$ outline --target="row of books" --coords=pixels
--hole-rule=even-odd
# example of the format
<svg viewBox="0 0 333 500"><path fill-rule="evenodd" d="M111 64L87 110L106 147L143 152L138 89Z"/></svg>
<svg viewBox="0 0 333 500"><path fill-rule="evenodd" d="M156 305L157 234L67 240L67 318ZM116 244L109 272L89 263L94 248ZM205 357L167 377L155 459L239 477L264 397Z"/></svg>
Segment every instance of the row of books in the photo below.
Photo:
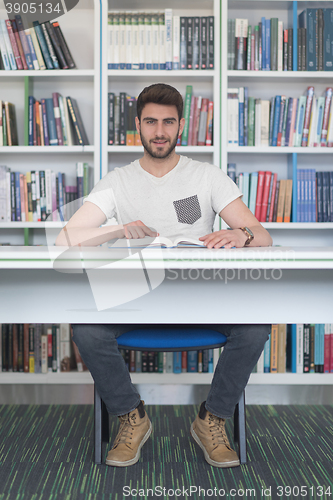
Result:
<svg viewBox="0 0 333 500"><path fill-rule="evenodd" d="M228 88L228 144L241 146L322 147L333 147L333 87L328 87L325 92L325 96L315 97L314 86L308 86L307 95L303 95L298 98L288 97L284 95L277 95L268 100L248 97L248 87Z"/></svg>
<svg viewBox="0 0 333 500"><path fill-rule="evenodd" d="M241 172L236 176L236 163L228 163L227 173L236 183L243 194L243 201L260 222L291 222L292 192L293 180L278 180L278 175L269 171L249 172ZM333 171L317 171L310 169L297 169L297 206L295 222L333 222Z"/></svg>
<svg viewBox="0 0 333 500"><path fill-rule="evenodd" d="M47 22L39 24L38 21L34 21L31 27L25 29L20 15L15 15L15 19L0 19L0 43L1 59L4 70L30 70L63 69L72 69L76 67L72 56L58 22Z"/></svg>
<svg viewBox="0 0 333 500"><path fill-rule="evenodd" d="M194 351L170 352L144 351L136 351L119 349L130 372L181 373L213 373L213 349Z"/></svg>
<svg viewBox="0 0 333 500"><path fill-rule="evenodd" d="M13 146L18 145L18 137L16 116L15 105L7 101L0 100L0 146Z"/></svg>
<svg viewBox="0 0 333 500"><path fill-rule="evenodd" d="M291 218L292 194L292 179L284 179L278 180L278 175L269 171L261 171L249 173L247 172L242 172L236 175L236 163L229 163L227 171L228 175L234 180L243 194L242 200L260 222L290 222Z"/></svg>
<svg viewBox="0 0 333 500"><path fill-rule="evenodd" d="M58 92L52 92L52 98L43 98L37 101L33 96L29 96L28 135L28 145L49 146L57 146L88 145L89 141L85 129L76 100L69 96L65 98Z"/></svg>
<svg viewBox="0 0 333 500"><path fill-rule="evenodd" d="M214 16L202 17L194 17L173 15L172 9L167 8L163 11L108 12L108 69L144 69L153 70L164 69L168 70L191 69L214 69Z"/></svg>
<svg viewBox="0 0 333 500"><path fill-rule="evenodd" d="M293 71L293 49L294 37L297 36L297 71L333 71L333 47L331 42L333 35L333 8L307 8L299 14L297 34L291 27L284 28L283 22L277 18L267 19L263 16L257 25L251 26L248 19L228 19L228 69L234 70Z"/></svg>
<svg viewBox="0 0 333 500"><path fill-rule="evenodd" d="M0 324L0 371L5 372L43 373L54 372L68 372L75 369L81 372L87 370L80 355L77 347L71 337L71 325L67 323L57 324Z"/></svg>
<svg viewBox="0 0 333 500"><path fill-rule="evenodd" d="M35 222L48 220L55 221L64 221L69 220L76 211L82 205L84 196L87 196L92 188L92 168L86 163L78 162L76 165L76 185L72 186L66 185L65 174L60 172L56 173L48 169L44 170L27 172L23 174L19 172L11 172L10 168L0 165L0 222L20 221L25 222Z"/></svg>
<svg viewBox="0 0 333 500"><path fill-rule="evenodd" d="M259 373L284 373L288 371L295 373L333 373L333 324L294 324L290 325L282 324L272 324L270 336L258 361L254 372Z"/></svg>
<svg viewBox="0 0 333 500"><path fill-rule="evenodd" d="M185 146L194 145L204 146L213 145L213 117L214 103L207 98L200 96L194 96L192 86L186 86L186 93L184 105L184 110L185 126L182 134L177 144ZM123 91L118 96L111 92L108 95L108 144L111 145L137 146L141 145L141 141L140 136L137 132L135 123L137 98L129 96Z"/></svg>
<svg viewBox="0 0 333 500"><path fill-rule="evenodd" d="M267 19L263 16L257 25L251 26L247 19L235 18L237 19L228 19L228 52L227 56L228 64L228 69L242 70L285 71L293 69L293 28L284 29L283 22L276 18Z"/></svg>

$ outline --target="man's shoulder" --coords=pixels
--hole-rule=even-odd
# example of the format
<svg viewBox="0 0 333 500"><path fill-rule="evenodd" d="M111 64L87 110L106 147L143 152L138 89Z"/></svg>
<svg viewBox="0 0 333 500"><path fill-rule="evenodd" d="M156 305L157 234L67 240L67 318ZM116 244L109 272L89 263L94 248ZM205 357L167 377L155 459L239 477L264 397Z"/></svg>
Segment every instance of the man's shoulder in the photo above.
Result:
<svg viewBox="0 0 333 500"><path fill-rule="evenodd" d="M182 160L183 168L186 169L191 169L192 173L196 171L199 173L203 173L212 174L216 173L217 171L221 171L221 169L215 165L208 162L204 162L196 160L192 158L189 158L185 156L182 156Z"/></svg>
<svg viewBox="0 0 333 500"><path fill-rule="evenodd" d="M116 179L125 175L131 174L135 173L134 172L137 168L137 161L135 161L127 165L120 167L116 167L105 175L102 179L103 180L108 184L115 181Z"/></svg>

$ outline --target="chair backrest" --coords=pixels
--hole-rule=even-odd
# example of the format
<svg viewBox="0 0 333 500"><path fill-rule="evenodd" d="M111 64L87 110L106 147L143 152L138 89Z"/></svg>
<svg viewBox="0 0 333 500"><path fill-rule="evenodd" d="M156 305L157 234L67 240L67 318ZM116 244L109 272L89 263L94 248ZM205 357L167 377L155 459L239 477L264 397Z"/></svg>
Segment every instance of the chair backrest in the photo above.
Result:
<svg viewBox="0 0 333 500"><path fill-rule="evenodd" d="M118 346L120 348L132 350L144 350L171 352L172 351L187 351L208 349L222 347L227 341L227 337L223 334L213 330L202 328L195 329L187 328L166 328L160 329L157 327L150 329L143 329L137 328L123 334L117 338Z"/></svg>

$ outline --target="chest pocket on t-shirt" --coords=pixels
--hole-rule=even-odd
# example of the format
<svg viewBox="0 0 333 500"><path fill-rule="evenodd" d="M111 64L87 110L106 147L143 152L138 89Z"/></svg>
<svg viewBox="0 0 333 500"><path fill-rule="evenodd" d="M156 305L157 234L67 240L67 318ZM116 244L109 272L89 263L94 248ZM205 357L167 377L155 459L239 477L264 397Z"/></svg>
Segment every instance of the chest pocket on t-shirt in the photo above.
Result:
<svg viewBox="0 0 333 500"><path fill-rule="evenodd" d="M176 211L178 222L186 224L193 224L202 217L202 214L197 194L193 196L172 202Z"/></svg>

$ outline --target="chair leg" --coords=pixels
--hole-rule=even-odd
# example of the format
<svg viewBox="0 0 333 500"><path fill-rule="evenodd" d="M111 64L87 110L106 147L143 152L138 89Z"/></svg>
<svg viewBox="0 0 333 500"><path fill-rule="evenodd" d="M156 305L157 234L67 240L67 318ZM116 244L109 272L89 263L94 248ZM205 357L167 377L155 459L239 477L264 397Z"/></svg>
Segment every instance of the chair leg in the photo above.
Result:
<svg viewBox="0 0 333 500"><path fill-rule="evenodd" d="M247 450L246 427L246 422L245 399L245 392L244 390L237 405L236 406L234 416L234 438L235 442L238 442L240 463L244 465L247 461Z"/></svg>
<svg viewBox="0 0 333 500"><path fill-rule="evenodd" d="M94 387L94 456L96 464L102 464L102 407L103 403L99 395L95 384Z"/></svg>
<svg viewBox="0 0 333 500"><path fill-rule="evenodd" d="M109 415L105 404L103 400L102 403L102 442L107 443L108 443L110 438L109 423Z"/></svg>

